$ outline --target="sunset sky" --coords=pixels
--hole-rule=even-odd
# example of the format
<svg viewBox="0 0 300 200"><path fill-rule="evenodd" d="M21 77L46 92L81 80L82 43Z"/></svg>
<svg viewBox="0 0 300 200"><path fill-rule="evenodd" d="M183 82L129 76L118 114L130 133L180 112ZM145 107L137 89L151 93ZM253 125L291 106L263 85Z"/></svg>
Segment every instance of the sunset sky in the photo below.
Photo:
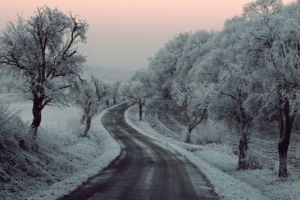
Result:
<svg viewBox="0 0 300 200"><path fill-rule="evenodd" d="M67 13L71 12L79 18L84 19L89 23L90 27L87 44L80 46L80 51L89 56L87 65L95 66L103 68L126 69L137 69L147 66L147 59L155 54L156 51L175 35L184 32L192 32L203 29L210 30L221 30L225 20L242 13L242 6L247 3L251 2L251 0L9 0L1 3L0 12L0 30L3 30L7 22L16 20L17 14L22 16L26 19L33 14L37 7L46 5L52 8L58 7L62 12ZM283 0L285 5L293 0Z"/></svg>

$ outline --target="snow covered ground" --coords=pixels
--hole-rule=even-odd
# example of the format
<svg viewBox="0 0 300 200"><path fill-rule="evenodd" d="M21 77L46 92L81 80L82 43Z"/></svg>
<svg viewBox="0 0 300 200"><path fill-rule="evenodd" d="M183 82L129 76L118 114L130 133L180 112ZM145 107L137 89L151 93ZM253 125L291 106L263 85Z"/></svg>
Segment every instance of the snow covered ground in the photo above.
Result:
<svg viewBox="0 0 300 200"><path fill-rule="evenodd" d="M214 187L217 194L223 199L247 199L251 200L262 199L300 199L300 177L299 170L294 170L294 168L289 167L289 178L285 180L278 179L277 174L277 163L275 163L273 167L266 166L258 170L236 170L238 157L234 153L232 148L224 144L193 145L182 142L180 137L178 137L179 133L171 130L159 120L157 114L154 116L156 123L151 125L157 130L164 133L163 135L154 130L147 122L138 120L138 115L137 106L132 106L126 113L126 119L127 123L134 127L142 133L174 149L193 163L199 170L203 172ZM145 109L146 113L151 111Z"/></svg>
<svg viewBox="0 0 300 200"><path fill-rule="evenodd" d="M35 200L33 199L54 200L74 190L89 178L95 175L105 167L120 154L120 146L111 136L106 130L101 123L101 119L107 110L102 111L93 121L92 125L87 137L80 136L84 129L84 125L80 124L80 111L75 107L57 108L59 107L46 107L42 112L42 121L36 142L39 148L37 152L31 152L20 149L12 149L5 155L6 160L0 163L0 199L11 199L16 200L20 199ZM28 126L32 119L31 108L31 103L19 101L15 101L15 97L4 94L0 94L0 98L1 102L10 101L10 109L16 111L20 111L20 117ZM24 130L23 134L27 134Z"/></svg>
<svg viewBox="0 0 300 200"><path fill-rule="evenodd" d="M120 147L105 129L100 122L105 111L98 115L93 121L89 136L85 138L79 136L85 127L79 123L80 112L76 107L56 108L46 107L43 113L41 127L36 141L40 149L36 152L24 151L20 149L12 150L7 156L5 162L0 161L0 199L39 199L54 200L75 189L90 177L98 173L120 154ZM164 131L168 134L163 135L157 132L146 121L138 121L137 107L133 106L126 113L126 121L142 133L154 139L175 150L192 162L197 168L205 174L219 196L224 199L300 199L300 173L293 167L289 167L289 178L285 180L277 179L277 163L272 167L268 166L258 170L237 170L237 157L230 146L223 144L195 145L181 142L180 134L170 129L158 119L158 115L154 115L156 130ZM32 119L30 103L15 101L15 97L9 97L0 93L0 101L11 101L10 108L15 111L20 110L20 118L29 125ZM179 130L183 129L182 125L179 125Z"/></svg>

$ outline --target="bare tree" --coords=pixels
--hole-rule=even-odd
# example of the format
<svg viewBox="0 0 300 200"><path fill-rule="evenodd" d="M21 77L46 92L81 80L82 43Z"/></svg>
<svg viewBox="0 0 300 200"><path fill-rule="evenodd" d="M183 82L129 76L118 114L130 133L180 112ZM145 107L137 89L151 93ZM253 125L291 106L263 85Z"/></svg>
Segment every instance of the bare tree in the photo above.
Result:
<svg viewBox="0 0 300 200"><path fill-rule="evenodd" d="M0 61L1 69L5 72L13 74L21 83L21 88L25 97L33 102L33 109L32 107L33 119L30 132L35 140L37 134L37 130L41 122L42 116L41 112L46 105L66 104L68 101L68 92L65 90L73 87L81 78L79 76L82 70L82 65L86 60L84 56L77 51L76 44L80 42L86 42L86 33L88 29L87 22L80 20L71 14L69 16L61 12L57 9L52 9L46 6L37 9L35 15L26 20L19 16L17 23L9 22L0 37Z"/></svg>

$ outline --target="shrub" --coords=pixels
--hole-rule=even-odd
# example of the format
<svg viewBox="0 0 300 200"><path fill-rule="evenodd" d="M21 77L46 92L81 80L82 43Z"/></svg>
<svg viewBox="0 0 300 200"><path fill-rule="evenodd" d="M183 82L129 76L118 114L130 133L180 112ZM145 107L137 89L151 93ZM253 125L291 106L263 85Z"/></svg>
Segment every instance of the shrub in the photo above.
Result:
<svg viewBox="0 0 300 200"><path fill-rule="evenodd" d="M263 168L264 159L265 159L263 155L259 152L251 149L250 147L246 152L246 157L243 159L246 160L247 168L252 169L259 169Z"/></svg>
<svg viewBox="0 0 300 200"><path fill-rule="evenodd" d="M33 145L31 138L28 134L29 130L28 126L24 124L20 117L18 116L18 112L12 113L12 112L8 110L9 104L0 103L0 148L4 149L7 148L18 148L19 146L25 149L32 149Z"/></svg>
<svg viewBox="0 0 300 200"><path fill-rule="evenodd" d="M212 119L209 118L204 122L200 124L196 127L194 131L195 133L191 135L194 135L194 139L192 138L193 141L197 144L217 143L222 143L222 136L223 134L227 134L230 131L225 122L221 121L216 121Z"/></svg>

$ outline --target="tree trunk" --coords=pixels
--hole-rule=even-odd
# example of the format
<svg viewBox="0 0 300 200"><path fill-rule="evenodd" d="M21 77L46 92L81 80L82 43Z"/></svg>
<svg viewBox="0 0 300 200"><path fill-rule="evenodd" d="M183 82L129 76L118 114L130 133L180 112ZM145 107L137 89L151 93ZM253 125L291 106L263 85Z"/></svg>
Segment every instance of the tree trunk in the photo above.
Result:
<svg viewBox="0 0 300 200"><path fill-rule="evenodd" d="M282 113L284 117L281 118L282 122L280 122L281 126L279 127L280 129L280 140L278 143L279 163L279 167L278 176L281 177L287 178L287 154L290 141L291 132L292 130L292 125L294 120L294 116L290 116L289 106L289 102L290 101L286 100L285 105L283 110L279 110L284 112Z"/></svg>
<svg viewBox="0 0 300 200"><path fill-rule="evenodd" d="M187 143L191 143L191 137L190 139L191 136L192 128L190 125L188 128L188 132L187 133L185 142Z"/></svg>
<svg viewBox="0 0 300 200"><path fill-rule="evenodd" d="M35 97L33 101L33 107L32 111L33 115L33 119L32 123L30 127L30 133L35 141L36 138L37 136L37 131L39 126L40 126L42 114L41 115L42 108L42 104L43 100L39 98Z"/></svg>
<svg viewBox="0 0 300 200"><path fill-rule="evenodd" d="M116 103L116 98L114 98L114 106Z"/></svg>
<svg viewBox="0 0 300 200"><path fill-rule="evenodd" d="M238 168L241 169L248 169L249 167L249 163L247 162L246 155L248 147L249 140L248 136L248 132L245 130L243 130L243 134L239 142L239 155Z"/></svg>
<svg viewBox="0 0 300 200"><path fill-rule="evenodd" d="M139 105L139 120L142 121L142 112L143 104L140 100Z"/></svg>
<svg viewBox="0 0 300 200"><path fill-rule="evenodd" d="M281 177L287 178L287 153L289 144L284 142L279 142L278 145L279 161L279 167L278 176Z"/></svg>
<svg viewBox="0 0 300 200"><path fill-rule="evenodd" d="M109 100L106 101L107 106L109 106Z"/></svg>
<svg viewBox="0 0 300 200"><path fill-rule="evenodd" d="M83 137L86 137L91 125L91 117L88 117L87 115L86 120L86 125L83 135Z"/></svg>

